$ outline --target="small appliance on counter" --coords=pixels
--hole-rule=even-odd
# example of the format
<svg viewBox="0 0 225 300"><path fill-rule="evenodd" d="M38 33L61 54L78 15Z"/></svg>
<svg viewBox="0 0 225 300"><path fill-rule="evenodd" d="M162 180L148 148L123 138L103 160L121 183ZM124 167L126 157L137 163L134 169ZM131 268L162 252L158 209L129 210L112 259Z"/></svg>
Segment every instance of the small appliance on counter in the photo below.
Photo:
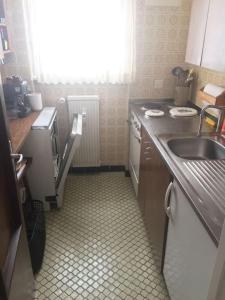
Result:
<svg viewBox="0 0 225 300"><path fill-rule="evenodd" d="M5 98L7 113L9 118L14 119L19 117L20 118L26 117L31 112L31 108L29 103L27 99L27 95L29 92L28 86L27 82L20 77L18 76L12 75L14 76L7 77L5 81L5 83L3 83L3 89Z"/></svg>
<svg viewBox="0 0 225 300"><path fill-rule="evenodd" d="M30 104L32 110L35 111L41 111L43 107L42 100L42 95L39 93L32 93L27 95L27 98Z"/></svg>

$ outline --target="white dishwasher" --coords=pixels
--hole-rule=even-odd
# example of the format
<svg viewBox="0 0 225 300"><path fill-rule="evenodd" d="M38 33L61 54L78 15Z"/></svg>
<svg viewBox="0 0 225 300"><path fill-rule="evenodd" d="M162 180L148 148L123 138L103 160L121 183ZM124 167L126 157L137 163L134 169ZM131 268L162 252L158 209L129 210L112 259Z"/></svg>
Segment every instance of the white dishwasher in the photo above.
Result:
<svg viewBox="0 0 225 300"><path fill-rule="evenodd" d="M165 203L165 207L169 220L164 266L163 272L164 276L171 300L207 300L207 297L215 263L217 254L217 248L193 209L188 200L181 190L176 180L174 183L170 183L166 194Z"/></svg>
<svg viewBox="0 0 225 300"><path fill-rule="evenodd" d="M82 114L74 114L71 118L71 127L62 156L60 155L58 141L57 111L55 107L45 107L40 114L32 126L30 133L25 142L21 150L21 151L25 157L32 157L32 163L27 172L27 177L31 193L33 199L39 200L43 202L45 210L49 210L51 208L61 207L63 203L64 184L73 158L76 151L79 148L82 135Z"/></svg>

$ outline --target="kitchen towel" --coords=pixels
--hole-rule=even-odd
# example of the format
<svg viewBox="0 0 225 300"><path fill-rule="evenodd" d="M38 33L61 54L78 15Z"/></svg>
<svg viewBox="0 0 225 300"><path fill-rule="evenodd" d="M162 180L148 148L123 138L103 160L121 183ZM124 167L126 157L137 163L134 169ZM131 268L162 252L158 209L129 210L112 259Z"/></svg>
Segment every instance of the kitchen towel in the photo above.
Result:
<svg viewBox="0 0 225 300"><path fill-rule="evenodd" d="M204 92L214 97L218 97L219 96L225 92L225 88L223 87L218 86L213 84L207 84L204 89Z"/></svg>

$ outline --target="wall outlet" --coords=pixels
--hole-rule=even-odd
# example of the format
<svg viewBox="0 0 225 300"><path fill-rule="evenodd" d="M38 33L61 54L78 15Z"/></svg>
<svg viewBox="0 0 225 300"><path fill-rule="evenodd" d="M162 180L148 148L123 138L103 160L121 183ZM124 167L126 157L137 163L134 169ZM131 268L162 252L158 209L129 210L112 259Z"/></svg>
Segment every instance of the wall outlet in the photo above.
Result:
<svg viewBox="0 0 225 300"><path fill-rule="evenodd" d="M155 89L159 89L163 88L164 80L155 80L154 83L154 87Z"/></svg>

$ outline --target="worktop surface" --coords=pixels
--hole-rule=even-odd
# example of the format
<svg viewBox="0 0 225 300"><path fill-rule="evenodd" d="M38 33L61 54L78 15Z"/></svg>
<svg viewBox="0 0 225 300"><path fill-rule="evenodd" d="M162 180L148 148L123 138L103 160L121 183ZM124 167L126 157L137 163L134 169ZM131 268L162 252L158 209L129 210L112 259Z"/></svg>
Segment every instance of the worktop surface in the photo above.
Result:
<svg viewBox="0 0 225 300"><path fill-rule="evenodd" d="M32 125L37 118L40 112L31 112L27 117L14 119L13 120L9 120L9 127L10 135L12 146L12 150L14 153L18 153L30 131Z"/></svg>
<svg viewBox="0 0 225 300"><path fill-rule="evenodd" d="M163 117L158 117L146 118L144 114L145 110L143 110L144 104L150 101L144 102L140 100L130 104L130 108L136 115L141 123L149 134L160 153L165 163L168 167L171 173L178 182L189 201L216 245L218 245L225 216L224 214L214 201L213 194L213 189L211 192L205 193L204 188L196 177L187 172L184 166L180 164L171 157L163 146L161 138L166 135L173 134L182 135L197 134L199 123L199 116L197 115L193 117L184 117L172 118L169 114L169 110L173 105L173 101L168 99L167 101L167 106L164 110L165 114ZM204 122L203 133L209 134L214 129L205 123ZM225 202L225 186L220 186L224 191L224 199L220 200ZM211 181L215 180L213 173ZM210 164L214 164L212 160ZM210 174L209 172L208 178L210 178ZM204 165L204 160L202 164Z"/></svg>

